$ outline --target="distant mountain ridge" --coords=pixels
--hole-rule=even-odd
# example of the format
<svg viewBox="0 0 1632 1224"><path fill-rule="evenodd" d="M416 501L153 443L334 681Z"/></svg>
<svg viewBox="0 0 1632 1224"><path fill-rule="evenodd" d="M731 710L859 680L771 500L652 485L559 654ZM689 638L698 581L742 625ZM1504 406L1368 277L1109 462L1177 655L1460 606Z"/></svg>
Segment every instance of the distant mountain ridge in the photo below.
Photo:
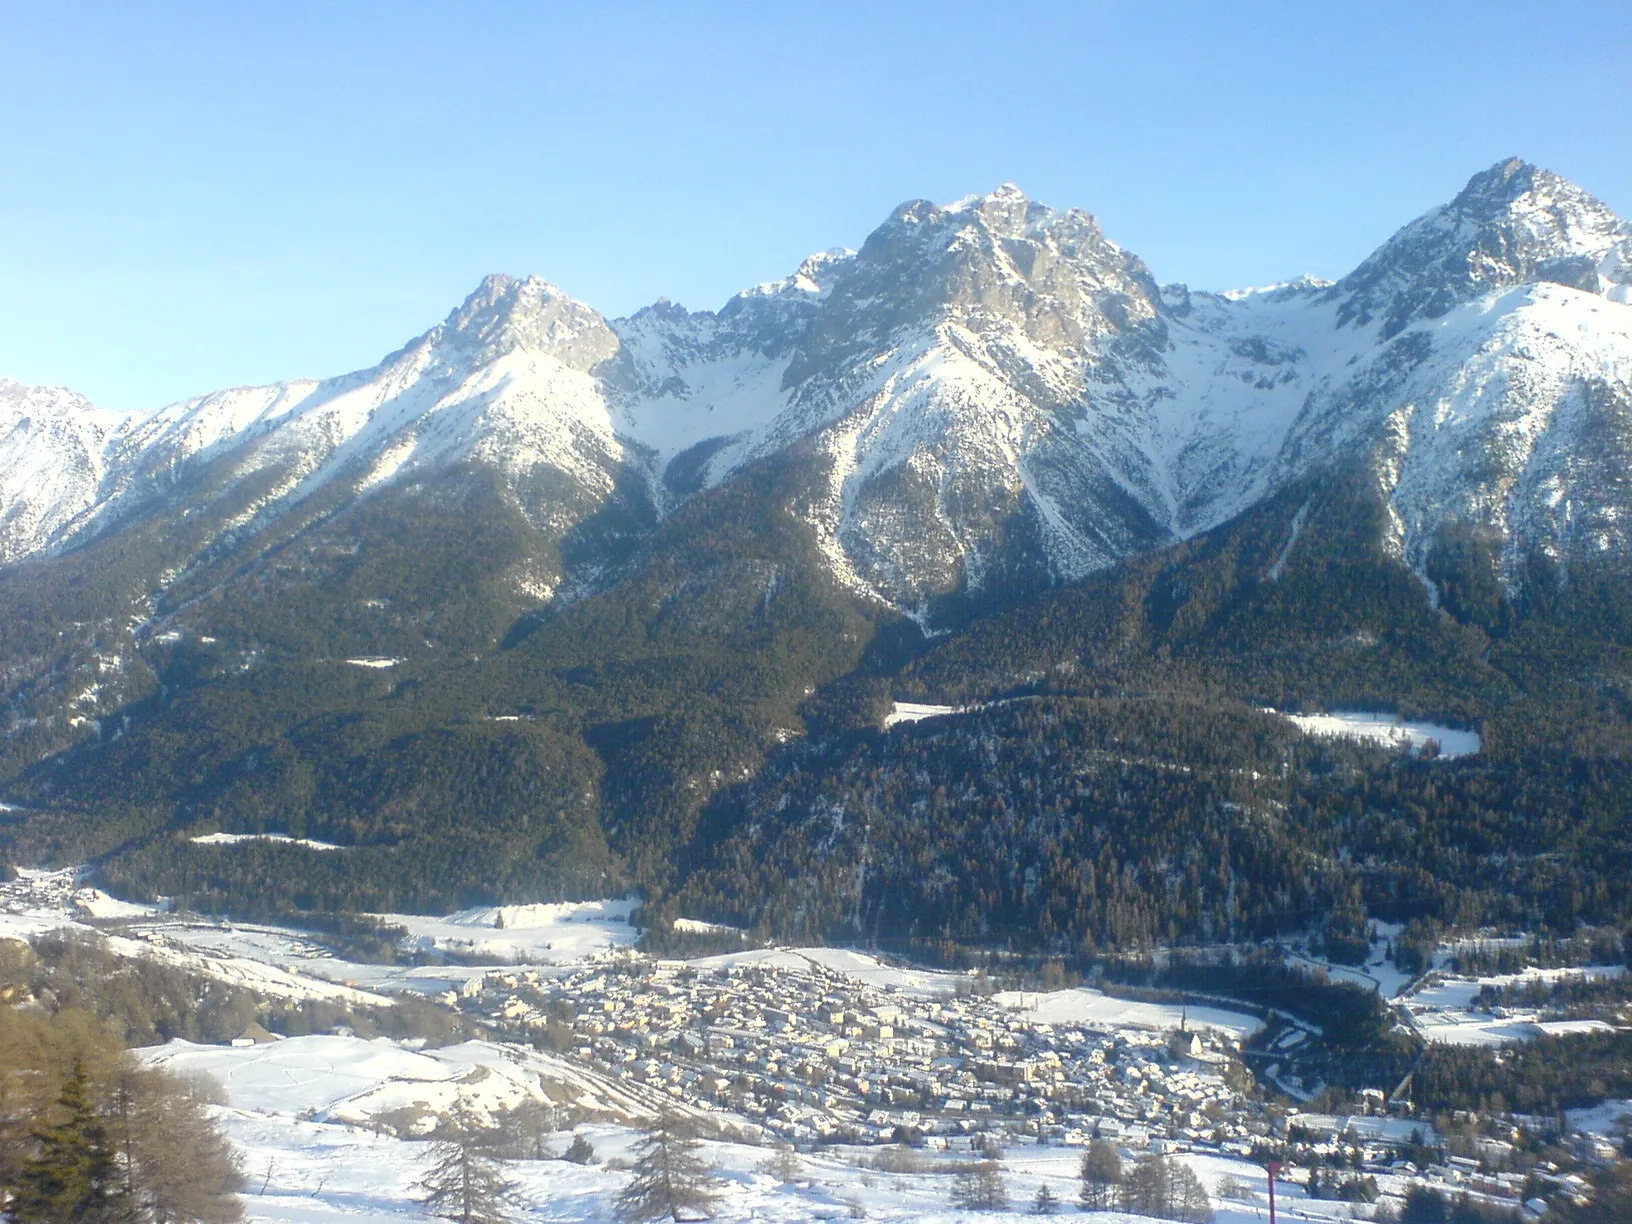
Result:
<svg viewBox="0 0 1632 1224"><path fill-rule="evenodd" d="M253 532L331 481L359 495L468 461L500 472L529 520L560 537L617 494L649 525L754 461L800 446L815 480L802 511L841 580L901 610L917 611L937 597L999 583L1041 588L1210 528L1315 468L1364 454L1391 492L1400 550L1416 560L1447 521L1467 522L1557 553L1621 547L1622 494L1604 462L1622 455L1632 362L1632 227L1560 177L1514 159L1475 176L1454 201L1406 226L1343 280L1224 295L1157 286L1143 262L1105 237L1088 213L1047 209L1012 185L944 207L918 200L901 206L857 250L814 255L792 276L741 293L715 313L660 304L613 321L541 281L491 276L442 323L369 370L332 379L221 391L151 413L104 414L70 393L5 385L0 392L0 562L62 551L176 491L205 462L227 465L214 496L253 479L265 487L220 522L221 533ZM547 599L573 576L554 572L531 588ZM1582 435L1608 440L1611 454L1579 455Z"/></svg>
<svg viewBox="0 0 1632 1224"><path fill-rule="evenodd" d="M1510 160L1392 237L1347 277L1220 294L1161 284L1086 213L1045 208L1011 185L948 205L904 203L855 251L829 251L709 312L661 303L612 320L540 280L490 276L443 321L365 372L215 393L149 413L110 414L70 392L0 383L0 800L0 854L17 862L98 863L106 887L244 912L387 911L645 892L652 916L692 916L806 938L1012 940L1057 951L1272 930L1332 910L1351 939L1370 914L1460 922L1624 922L1632 759L1632 228L1578 187ZM1399 712L1481 732L1481 754L1438 763L1313 742L1266 709ZM899 700L964 707L939 725L884 727ZM191 841L216 831L315 839L346 850L314 855L295 843Z"/></svg>

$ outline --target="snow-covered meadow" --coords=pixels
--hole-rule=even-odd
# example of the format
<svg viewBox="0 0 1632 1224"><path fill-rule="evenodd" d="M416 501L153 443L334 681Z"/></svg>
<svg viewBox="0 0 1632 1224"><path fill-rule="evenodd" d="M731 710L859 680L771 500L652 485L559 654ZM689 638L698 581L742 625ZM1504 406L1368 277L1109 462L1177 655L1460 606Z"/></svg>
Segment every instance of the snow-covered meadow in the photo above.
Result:
<svg viewBox="0 0 1632 1224"><path fill-rule="evenodd" d="M1612 1026L1600 1020L1545 1020L1539 1012L1517 1008L1501 1010L1500 1014L1479 1010L1475 1001L1486 986L1498 989L1535 983L1551 984L1573 979L1586 980L1620 977L1625 971L1621 964L1544 969L1531 967L1517 973L1475 977L1454 975L1440 969L1402 998L1413 1025L1427 1041L1444 1044L1495 1046L1544 1036L1578 1032L1607 1031Z"/></svg>

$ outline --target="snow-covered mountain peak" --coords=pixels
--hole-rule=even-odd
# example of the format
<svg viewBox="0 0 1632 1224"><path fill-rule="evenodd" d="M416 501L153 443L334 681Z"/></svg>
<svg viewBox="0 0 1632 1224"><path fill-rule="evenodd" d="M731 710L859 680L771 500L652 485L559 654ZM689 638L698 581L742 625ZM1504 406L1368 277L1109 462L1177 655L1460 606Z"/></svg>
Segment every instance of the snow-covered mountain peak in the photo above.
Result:
<svg viewBox="0 0 1632 1224"><path fill-rule="evenodd" d="M1030 199L1008 184L991 193L943 207L922 199L901 204L842 268L804 353L795 361L794 378L837 353L877 350L880 342L912 332L926 333L948 323L994 339L1002 332L1005 348L1037 349L1075 363L1090 355L1101 341L1146 328L1145 346L1160 347L1159 291L1143 261L1105 238L1093 216L1079 210L1057 211Z"/></svg>
<svg viewBox="0 0 1632 1224"><path fill-rule="evenodd" d="M781 297L801 295L816 298L825 297L856 252L848 248L835 248L813 254L805 259L792 275L759 284L736 295L732 300L761 297Z"/></svg>
<svg viewBox="0 0 1632 1224"><path fill-rule="evenodd" d="M92 512L108 466L108 450L129 431L138 416L98 408L77 393L58 387L31 386L0 378L0 565L28 555L85 520Z"/></svg>
<svg viewBox="0 0 1632 1224"><path fill-rule="evenodd" d="M1534 282L1554 282L1627 302L1632 279L1632 226L1587 192L1562 177L1518 159L1508 159L1474 176L1453 200L1406 225L1331 291L1343 302L1339 318L1346 324L1365 325L1379 319L1383 338L1393 337L1415 319L1441 317L1459 303L1496 289Z"/></svg>
<svg viewBox="0 0 1632 1224"><path fill-rule="evenodd" d="M617 352L617 338L601 314L533 275L522 280L496 273L487 277L432 335L439 346L457 350L483 362L520 350L547 353L571 369L587 371Z"/></svg>
<svg viewBox="0 0 1632 1224"><path fill-rule="evenodd" d="M799 504L839 577L907 609L938 593L1053 582L1212 527L1317 468L1372 456L1399 516L1402 553L1418 564L1451 517L1539 539L1540 501L1561 499L1579 536L1593 497L1622 512L1605 471L1556 458L1593 429L1619 437L1628 390L1632 226L1560 176L1514 159L1477 174L1453 200L1409 224L1337 284L1308 278L1218 295L1156 284L1144 262L1106 237L1091 213L1039 204L1012 183L944 206L917 199L897 207L857 250L821 251L788 275L741 291L714 312L663 301L613 321L537 277L489 276L441 323L371 369L329 380L223 391L144 415L103 414L70 393L0 385L0 561L63 547L175 496L221 500L220 531L245 534L336 480L349 497L470 463L499 472L529 520L559 535L612 498L631 524L648 524L759 459L785 452L816 458ZM1500 471L1518 499L1498 516L1474 512L1509 495L1479 474ZM1456 448L1496 458L1472 466L1447 459ZM1504 421L1523 419L1529 432L1521 447ZM1533 454L1549 485L1519 471Z"/></svg>
<svg viewBox="0 0 1632 1224"><path fill-rule="evenodd" d="M1216 295L1231 302L1246 302L1258 298L1280 301L1324 291L1332 287L1335 282L1315 275L1305 274L1286 281L1264 285L1244 287L1222 291ZM1163 286L1164 300L1179 296L1170 290L1187 291L1187 287L1182 285L1177 287Z"/></svg>

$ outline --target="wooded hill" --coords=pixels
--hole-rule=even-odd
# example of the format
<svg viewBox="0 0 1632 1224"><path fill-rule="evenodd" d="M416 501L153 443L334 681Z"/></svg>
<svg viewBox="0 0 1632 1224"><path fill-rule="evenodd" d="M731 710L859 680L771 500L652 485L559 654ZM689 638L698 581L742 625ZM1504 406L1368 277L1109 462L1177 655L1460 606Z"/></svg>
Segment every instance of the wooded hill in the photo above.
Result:
<svg viewBox="0 0 1632 1224"><path fill-rule="evenodd" d="M1488 540L1446 531L1419 575L1388 553L1383 506L1358 470L1300 484L1216 531L1036 597L943 604L935 638L833 579L801 514L812 457L788 454L689 502L591 594L523 615L497 577L528 558L527 523L478 473L383 493L327 518L315 514L274 549L223 557L168 612L169 635L127 636L98 615L167 547L158 527L0 573L8 647L48 684L117 650L128 697L74 744L61 727L11 739L6 771L6 852L16 860L97 861L109 887L250 915L350 909L448 909L473 903L595 896L641 887L654 922L684 913L786 938L1010 945L1040 951L1116 949L1320 928L1335 952L1353 951L1365 917L1572 928L1632 920L1625 813L1632 810L1632 619L1619 570L1553 572L1541 558L1505 575ZM1263 708L1383 710L1480 730L1481 754L1449 761L1306 737ZM327 854L284 845L195 846L188 837L215 829L311 836L351 848ZM967 714L880 730L896 698L983 707ZM65 606L85 621L47 641ZM400 659L377 669L346 662L365 655Z"/></svg>

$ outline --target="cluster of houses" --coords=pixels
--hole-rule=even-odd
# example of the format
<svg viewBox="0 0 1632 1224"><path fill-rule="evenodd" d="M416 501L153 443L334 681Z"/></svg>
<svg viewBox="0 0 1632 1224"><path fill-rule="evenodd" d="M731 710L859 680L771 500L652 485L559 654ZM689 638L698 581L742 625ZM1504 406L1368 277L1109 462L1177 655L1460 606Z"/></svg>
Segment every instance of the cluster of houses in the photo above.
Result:
<svg viewBox="0 0 1632 1224"><path fill-rule="evenodd" d="M927 996L892 986L875 987L819 966L795 969L755 964L706 968L631 958L620 963L601 962L553 977L546 971L489 972L467 1002L519 1034L563 1023L571 1027L571 1047L580 1058L607 1073L656 1089L691 1107L730 1111L791 1142L916 1143L935 1149L965 1149L1017 1134L1083 1145L1097 1136L1152 1149L1199 1143L1249 1147L1254 1137L1270 1133L1261 1106L1232 1086L1232 1049L1224 1034L1041 1023L981 995Z"/></svg>

